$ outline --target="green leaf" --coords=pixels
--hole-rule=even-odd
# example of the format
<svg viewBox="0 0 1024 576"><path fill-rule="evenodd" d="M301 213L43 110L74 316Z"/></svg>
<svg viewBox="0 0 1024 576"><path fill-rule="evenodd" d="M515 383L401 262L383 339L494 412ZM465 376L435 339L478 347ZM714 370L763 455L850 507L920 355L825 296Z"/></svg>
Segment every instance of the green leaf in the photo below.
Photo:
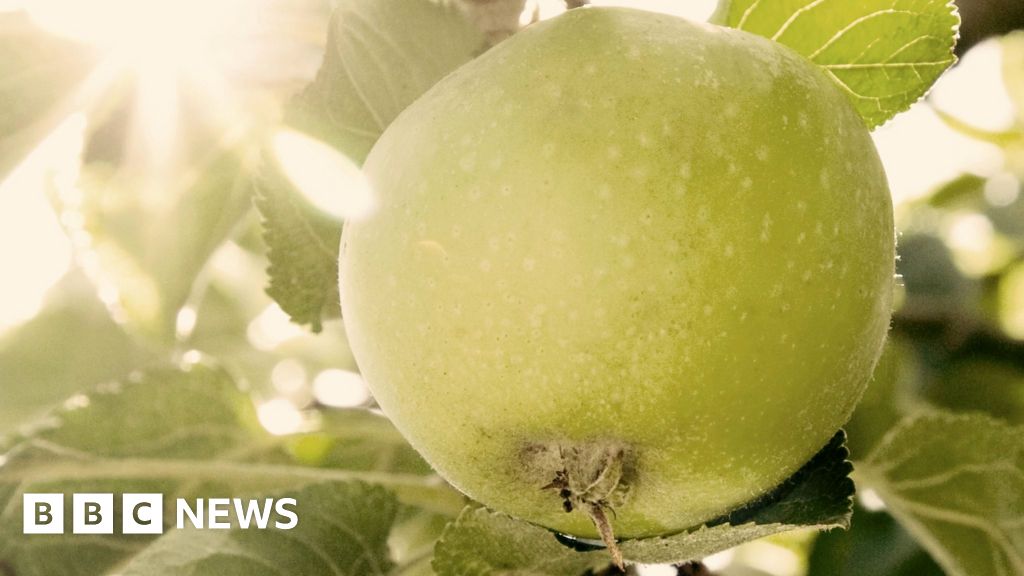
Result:
<svg viewBox="0 0 1024 576"><path fill-rule="evenodd" d="M855 2L843 0L728 0L717 16L723 24L769 38L792 48L820 66L849 97L870 128L878 126L905 110L924 95L941 74L956 61L953 52L960 20L952 0L866 0Z"/></svg>
<svg viewBox="0 0 1024 576"><path fill-rule="evenodd" d="M393 495L380 487L353 482L318 484L294 493L282 494L278 498L290 497L296 500L295 512L299 519L298 525L290 531L242 529L216 531L188 529L170 532L133 559L121 573L127 576L177 576L181 574L196 576L277 576L284 574L291 576L356 576L385 575L391 567L388 549L388 537L399 506Z"/></svg>
<svg viewBox="0 0 1024 576"><path fill-rule="evenodd" d="M288 320L265 292L263 282L267 261L259 240L258 216L253 210L245 218L245 228L257 244L252 250L241 247L246 237L237 234L215 254L202 274L202 298L192 302L196 312L196 323L188 336L179 340L182 349L196 349L214 358L229 368L236 379L252 383L255 393L270 396L280 395L273 385L273 371L283 362L301 368L308 377L296 382L302 387L288 392L290 398L304 403L314 393L312 383L326 370L342 369L356 372L356 365L350 354L342 325L335 323L318 335L292 326L284 333L278 331L279 322ZM325 413L333 416L335 410ZM368 459L372 450L367 449Z"/></svg>
<svg viewBox="0 0 1024 576"><path fill-rule="evenodd" d="M436 576L431 566L435 545L448 525L454 518L410 507L403 507L391 532L389 543L394 561L403 567L396 573L402 576Z"/></svg>
<svg viewBox="0 0 1024 576"><path fill-rule="evenodd" d="M323 328L323 321L341 316L337 279L341 224L312 207L293 186L275 161L267 159L262 166L256 184L256 206L263 217L263 239L268 248L269 265L267 271L269 282L266 291L297 324L310 326L313 331L319 333Z"/></svg>
<svg viewBox="0 0 1024 576"><path fill-rule="evenodd" d="M1024 424L1024 370L1006 359L995 355L982 352L974 352L965 358L952 361L945 365L942 371L923 388L922 394L928 401L941 408L955 412L983 412L1014 425Z"/></svg>
<svg viewBox="0 0 1024 576"><path fill-rule="evenodd" d="M329 144L360 165L379 136L397 115L441 78L475 56L485 43L481 35L453 3L424 0L343 0L330 20L326 55L316 80L294 99L285 115L287 123ZM267 160L257 185L258 195L257 205L264 218L264 236L270 259L268 292L296 322L320 331L323 321L340 315L337 290L337 263L341 224L316 211L285 176L276 162Z"/></svg>
<svg viewBox="0 0 1024 576"><path fill-rule="evenodd" d="M96 295L94 287L80 274L71 274L51 290L43 309L34 319L0 336L0 436L9 433L22 424L40 417L42 413L73 393L121 375L136 366L147 364L153 360L152 354L134 343L112 319Z"/></svg>
<svg viewBox="0 0 1024 576"><path fill-rule="evenodd" d="M432 474L432 469L406 441L386 418L375 413L359 409L330 410L322 413L319 430L291 437L286 443L289 454L298 463L321 468L336 468L352 470L385 471L426 476Z"/></svg>
<svg viewBox="0 0 1024 576"><path fill-rule="evenodd" d="M868 459L857 466L859 482L878 493L892 514L931 554L951 576L977 575L1010 576L1024 572L1024 428L1011 426L982 415L953 415L942 413L932 413L908 418L888 434Z"/></svg>
<svg viewBox="0 0 1024 576"><path fill-rule="evenodd" d="M621 546L624 556L628 559L644 563L673 563L695 560L749 541L792 530L810 528L821 530L848 527L850 519L854 486L849 477L852 467L847 460L848 453L845 447L846 434L840 431L815 457L776 490L760 499L734 511L727 516L710 522L696 529L667 537L625 541Z"/></svg>
<svg viewBox="0 0 1024 576"><path fill-rule="evenodd" d="M135 375L129 382L106 385L92 395L72 397L52 417L39 420L35 430L0 444L5 463L0 469L0 485L12 486L11 499L0 512L0 564L5 563L18 574L43 576L49 574L88 575L99 574L141 550L149 541L149 537L102 536L87 539L71 535L51 536L38 540L20 534L21 494L25 492L72 492L76 491L194 493L200 486L190 484L189 477L183 470L176 475L168 473L190 461L208 463L244 444L249 432L237 424L250 408L225 373L198 366L189 371L165 370Z"/></svg>
<svg viewBox="0 0 1024 576"><path fill-rule="evenodd" d="M678 563L695 560L758 538L802 528L830 529L848 527L854 487L848 476L851 470L844 444L845 434L840 431L814 458L773 492L705 525L672 536L621 541L620 546L626 560L648 564ZM489 574L502 570L525 576L580 574L588 568L609 564L610 557L605 551L575 552L566 547L558 548L553 534L546 529L482 509L466 511L445 533L435 550L434 567L439 576Z"/></svg>
<svg viewBox="0 0 1024 576"><path fill-rule="evenodd" d="M589 569L597 570L609 565L609 556L605 551L577 552L559 543L547 530L480 507L467 507L457 520L448 526L436 546L432 566L438 576L491 576L495 574L505 574L519 576L567 576L583 574Z"/></svg>
<svg viewBox="0 0 1024 576"><path fill-rule="evenodd" d="M138 372L125 381L103 385L92 394L73 397L61 409L38 422L35 430L0 442L0 565L6 564L22 576L61 574L92 576L141 554L152 542L151 537L115 535L34 537L21 535L21 494L25 492L160 492L169 498L226 495L237 497L265 495L319 483L361 481L386 487L404 503L454 517L464 505L464 499L422 468L408 465L411 457L397 455L411 449L401 444L397 434L385 418L364 413L350 420L339 415L318 431L283 437L272 436L259 427L252 402L223 370L202 364ZM374 444L382 455L374 460L361 453Z"/></svg>
<svg viewBox="0 0 1024 576"><path fill-rule="evenodd" d="M0 13L0 100L3 104L0 108L0 182L10 170L71 112L83 104L74 90L96 63L96 54L89 48L48 34L34 25L25 13Z"/></svg>
<svg viewBox="0 0 1024 576"><path fill-rule="evenodd" d="M987 179L976 175L967 173L957 177L938 188L927 200L928 204L938 208L951 209L978 206L984 198L984 190Z"/></svg>
<svg viewBox="0 0 1024 576"><path fill-rule="evenodd" d="M361 164L384 129L411 103L446 75L475 56L484 47L484 38L453 3L428 0L342 0L330 20L327 47L322 66L315 80L291 103L287 119L289 124L332 145L344 155Z"/></svg>
<svg viewBox="0 0 1024 576"><path fill-rule="evenodd" d="M905 417L926 406L919 396L920 378L914 350L909 343L895 334L890 334L867 389L852 417L844 427L849 437L847 444L853 461L865 457L892 428Z"/></svg>
<svg viewBox="0 0 1024 576"><path fill-rule="evenodd" d="M243 176L251 163L252 146L240 144L202 150L177 177L160 180L154 185L147 175L101 163L85 165L80 180L81 200L58 195L57 201L62 211L81 217L67 220L74 223L70 230L72 238L77 238L76 249L97 265L94 270L99 286L109 294L107 300L115 316L131 330L159 342L171 342L175 335L175 322L178 312L194 295L195 281L210 256L232 231L251 205L249 180Z"/></svg>
<svg viewBox="0 0 1024 576"><path fill-rule="evenodd" d="M849 531L833 531L822 533L815 539L809 559L807 576L945 576L942 571L912 537L887 512L872 512L858 506L855 510Z"/></svg>

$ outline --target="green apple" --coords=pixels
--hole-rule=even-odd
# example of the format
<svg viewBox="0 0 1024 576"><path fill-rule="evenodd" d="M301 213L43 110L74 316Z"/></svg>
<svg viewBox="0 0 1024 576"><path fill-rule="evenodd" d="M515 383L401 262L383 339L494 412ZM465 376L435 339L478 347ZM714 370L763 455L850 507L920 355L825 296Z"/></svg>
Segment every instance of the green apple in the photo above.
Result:
<svg viewBox="0 0 1024 576"><path fill-rule="evenodd" d="M782 45L746 33L631 9L584 8L530 27L448 76L402 113L374 146L365 167L379 206L371 216L345 225L339 280L344 317L354 356L383 411L441 475L472 498L498 510L565 533L592 538L605 517L622 538L672 533L710 520L774 488L814 455L849 417L877 361L889 323L894 269L894 230L887 182L867 129L840 89L817 67Z"/></svg>

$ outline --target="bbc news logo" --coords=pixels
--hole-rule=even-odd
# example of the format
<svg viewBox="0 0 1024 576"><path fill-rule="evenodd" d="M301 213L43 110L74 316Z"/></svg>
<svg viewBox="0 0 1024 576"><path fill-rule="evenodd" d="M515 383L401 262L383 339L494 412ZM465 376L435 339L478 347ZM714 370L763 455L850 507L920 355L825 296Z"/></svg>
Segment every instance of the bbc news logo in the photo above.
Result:
<svg viewBox="0 0 1024 576"><path fill-rule="evenodd" d="M244 500L236 498L210 498L191 501L184 499L175 499L175 525L179 530L189 527L197 529L269 529L290 530L298 526L297 503L294 498ZM114 493L77 493L71 495L71 529L73 534L115 534L115 514ZM162 534L165 528L164 517L164 495L156 493L133 494L125 493L121 497L120 534ZM65 534L65 494L23 494L24 515L23 534Z"/></svg>

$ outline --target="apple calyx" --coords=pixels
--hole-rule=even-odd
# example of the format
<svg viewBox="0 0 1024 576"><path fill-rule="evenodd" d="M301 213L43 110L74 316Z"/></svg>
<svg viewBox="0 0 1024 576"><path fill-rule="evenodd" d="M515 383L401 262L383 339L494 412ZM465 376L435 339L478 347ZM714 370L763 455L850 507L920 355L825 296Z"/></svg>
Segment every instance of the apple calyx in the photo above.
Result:
<svg viewBox="0 0 1024 576"><path fill-rule="evenodd" d="M624 561L606 510L614 515L616 507L622 506L627 500L632 479L635 475L635 452L629 445L616 440L581 442L564 441L530 445L524 451L524 461L528 470L549 481L540 489L555 491L562 500L563 509L568 513L578 510L586 514L593 523L610 554L613 562L620 570L624 570Z"/></svg>

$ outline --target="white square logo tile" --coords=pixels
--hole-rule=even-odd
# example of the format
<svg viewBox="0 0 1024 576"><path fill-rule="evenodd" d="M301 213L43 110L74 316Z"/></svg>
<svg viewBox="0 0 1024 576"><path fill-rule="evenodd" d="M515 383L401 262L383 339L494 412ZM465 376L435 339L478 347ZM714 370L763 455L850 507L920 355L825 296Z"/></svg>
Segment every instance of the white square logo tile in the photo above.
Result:
<svg viewBox="0 0 1024 576"><path fill-rule="evenodd" d="M86 493L84 494L74 494L72 511L73 525L73 534L114 534L114 506L113 494L104 494Z"/></svg>
<svg viewBox="0 0 1024 576"><path fill-rule="evenodd" d="M64 534L64 494L37 494L25 493L23 497L23 534Z"/></svg>
<svg viewBox="0 0 1024 576"><path fill-rule="evenodd" d="M125 493L122 499L122 534L163 534L163 514L164 510L162 494L133 494Z"/></svg>

